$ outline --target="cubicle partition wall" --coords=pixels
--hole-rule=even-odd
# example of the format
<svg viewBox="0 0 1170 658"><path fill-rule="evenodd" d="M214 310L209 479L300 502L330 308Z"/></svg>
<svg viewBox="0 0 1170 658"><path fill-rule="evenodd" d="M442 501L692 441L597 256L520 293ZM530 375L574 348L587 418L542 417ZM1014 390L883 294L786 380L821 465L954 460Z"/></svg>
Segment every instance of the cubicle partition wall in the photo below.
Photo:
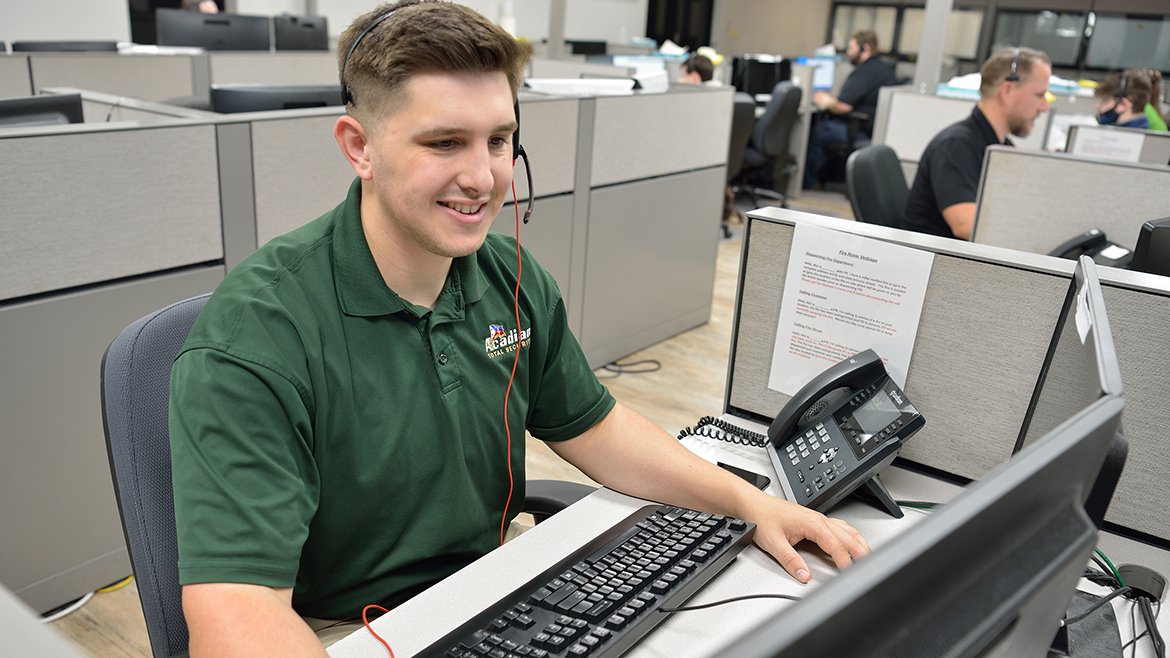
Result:
<svg viewBox="0 0 1170 658"><path fill-rule="evenodd" d="M803 225L819 226L934 252L935 256L904 390L926 419L926 426L906 443L901 458L962 478L978 479L1010 457L1068 289L1074 262L1055 258L773 208L750 212L740 272L738 309L730 359L725 412L769 421L789 398L767 387L794 230ZM1139 533L1170 547L1170 521L1163 512L1170 502L1164 482L1170 467L1170 454L1163 446L1170 415L1163 394L1170 386L1170 357L1165 356L1166 326L1170 326L1170 279L1101 267L1098 271L1121 368L1129 458L1105 520L1126 532Z"/></svg>
<svg viewBox="0 0 1170 658"><path fill-rule="evenodd" d="M121 578L130 572L106 457L99 403L98 370L105 348L120 330L140 317L168 303L213 289L224 274L214 125L178 122L165 126L71 126L49 130L24 129L0 132L0 182L0 323L0 437L0 498L6 501L0 516L0 527L6 528L0 580L38 611L48 610Z"/></svg>
<svg viewBox="0 0 1170 658"><path fill-rule="evenodd" d="M1093 125L1072 125L1069 130L1065 152L1076 155L1094 156L1124 161L1163 165L1170 165L1170 133L1164 131L1142 130L1115 126Z"/></svg>
<svg viewBox="0 0 1170 658"><path fill-rule="evenodd" d="M979 243L1043 254L1047 254L1067 240L1093 228L1101 229L1112 242L1133 249L1142 223L1148 220L1170 216L1170 167L992 146L988 150L984 160L972 240Z"/></svg>
<svg viewBox="0 0 1170 658"><path fill-rule="evenodd" d="M31 86L36 94L45 87L70 87L151 101L160 101L173 98L205 95L209 85L206 55L172 55L168 56L126 55L111 53L35 53L28 56Z"/></svg>
<svg viewBox="0 0 1170 658"><path fill-rule="evenodd" d="M897 153L909 186L912 185L922 153L933 138L945 128L968 117L976 105L976 101L920 94L907 87L883 87L880 91L874 126L873 143L888 145ZM1053 113L1050 109L1037 118L1030 135L1025 138L1012 137L1013 143L1021 149L1038 150L1044 148Z"/></svg>
<svg viewBox="0 0 1170 658"><path fill-rule="evenodd" d="M210 84L264 83L269 84L337 84L339 79L337 54L331 51L233 52L219 51L207 53Z"/></svg>
<svg viewBox="0 0 1170 658"><path fill-rule="evenodd" d="M0 98L16 97L34 95L29 74L28 55L7 55L0 52Z"/></svg>
<svg viewBox="0 0 1170 658"><path fill-rule="evenodd" d="M134 122L138 124L169 123L177 119L190 119L213 120L219 116L207 111L158 102L146 101L122 96L67 87L52 87L39 90L42 95L57 95L80 94L82 98L84 123Z"/></svg>

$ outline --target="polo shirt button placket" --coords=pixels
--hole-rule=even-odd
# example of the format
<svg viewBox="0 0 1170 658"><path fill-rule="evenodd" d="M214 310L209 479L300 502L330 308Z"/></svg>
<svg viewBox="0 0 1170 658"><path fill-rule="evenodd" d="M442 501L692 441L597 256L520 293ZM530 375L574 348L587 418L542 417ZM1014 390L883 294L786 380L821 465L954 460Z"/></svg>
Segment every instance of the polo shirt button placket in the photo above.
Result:
<svg viewBox="0 0 1170 658"><path fill-rule="evenodd" d="M439 365L446 365L448 361L448 356L444 353L440 353L438 356L438 361Z"/></svg>

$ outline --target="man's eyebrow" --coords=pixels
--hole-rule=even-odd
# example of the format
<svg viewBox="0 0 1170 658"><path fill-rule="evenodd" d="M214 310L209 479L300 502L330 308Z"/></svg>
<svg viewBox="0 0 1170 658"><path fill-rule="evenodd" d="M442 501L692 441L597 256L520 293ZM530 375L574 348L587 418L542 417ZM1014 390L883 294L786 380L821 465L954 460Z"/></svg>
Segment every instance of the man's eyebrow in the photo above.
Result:
<svg viewBox="0 0 1170 658"><path fill-rule="evenodd" d="M416 134L416 138L424 141L433 140L437 140L464 135L470 131L462 128L441 126L421 131ZM502 133L513 133L518 127L518 123L514 120L496 127L492 132L493 134Z"/></svg>

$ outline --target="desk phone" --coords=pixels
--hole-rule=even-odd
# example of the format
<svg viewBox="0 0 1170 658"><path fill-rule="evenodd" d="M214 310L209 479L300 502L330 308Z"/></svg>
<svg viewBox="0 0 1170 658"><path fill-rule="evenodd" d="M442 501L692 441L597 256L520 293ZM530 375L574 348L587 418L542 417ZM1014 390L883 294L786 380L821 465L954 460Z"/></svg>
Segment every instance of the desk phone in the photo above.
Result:
<svg viewBox="0 0 1170 658"><path fill-rule="evenodd" d="M873 350L866 350L829 368L794 395L769 427L767 450L787 499L820 512L825 512L862 485L896 518L904 514L877 477L878 472L893 461L905 441L925 424L925 420L887 373L881 360Z"/></svg>

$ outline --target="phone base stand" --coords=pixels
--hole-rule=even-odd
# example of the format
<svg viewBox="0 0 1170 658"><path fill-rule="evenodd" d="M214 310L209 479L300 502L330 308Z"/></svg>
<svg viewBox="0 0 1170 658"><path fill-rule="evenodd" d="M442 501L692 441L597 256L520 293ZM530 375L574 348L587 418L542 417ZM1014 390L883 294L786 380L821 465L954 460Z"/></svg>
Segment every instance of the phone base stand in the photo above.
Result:
<svg viewBox="0 0 1170 658"><path fill-rule="evenodd" d="M874 498L879 503L878 507L888 512L895 518L901 518L905 515L901 508L893 499L885 485L881 481L878 475L874 474L868 479L864 483L857 491L864 498L872 502Z"/></svg>

